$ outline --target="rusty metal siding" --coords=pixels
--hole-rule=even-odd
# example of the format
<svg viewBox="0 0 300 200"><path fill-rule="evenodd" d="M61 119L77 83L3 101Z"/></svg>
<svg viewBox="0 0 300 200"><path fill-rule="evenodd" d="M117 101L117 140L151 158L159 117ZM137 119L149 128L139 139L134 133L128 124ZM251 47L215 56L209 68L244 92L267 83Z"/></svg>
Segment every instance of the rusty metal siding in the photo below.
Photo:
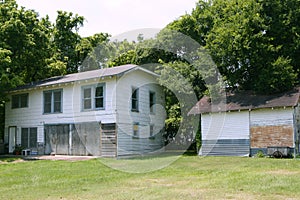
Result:
<svg viewBox="0 0 300 200"><path fill-rule="evenodd" d="M202 146L200 151L200 155L233 155L242 156L249 155L249 111L242 111L240 112L226 112L218 113L202 114L201 126L202 128Z"/></svg>
<svg viewBox="0 0 300 200"><path fill-rule="evenodd" d="M263 109L255 110L251 111L250 118L251 148L266 148L270 146L283 146L294 147L294 108L278 108L276 109Z"/></svg>

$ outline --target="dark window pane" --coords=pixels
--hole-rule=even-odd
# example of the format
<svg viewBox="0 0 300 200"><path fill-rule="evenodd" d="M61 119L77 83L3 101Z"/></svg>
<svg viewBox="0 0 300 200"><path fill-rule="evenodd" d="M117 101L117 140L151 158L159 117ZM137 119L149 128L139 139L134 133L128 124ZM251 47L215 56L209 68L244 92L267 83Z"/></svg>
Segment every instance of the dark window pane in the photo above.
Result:
<svg viewBox="0 0 300 200"><path fill-rule="evenodd" d="M61 99L62 95L62 92L60 91L55 91L54 93L53 91L54 99L54 108L53 112L61 112L61 103L62 97Z"/></svg>
<svg viewBox="0 0 300 200"><path fill-rule="evenodd" d="M96 98L95 101L95 108L103 108L104 106L103 98Z"/></svg>
<svg viewBox="0 0 300 200"><path fill-rule="evenodd" d="M103 97L103 86L98 86L100 87L96 87L95 96L96 97Z"/></svg>
<svg viewBox="0 0 300 200"><path fill-rule="evenodd" d="M155 104L155 93L154 92L150 92L149 95L149 102L150 112L154 112L154 107L153 107Z"/></svg>
<svg viewBox="0 0 300 200"><path fill-rule="evenodd" d="M12 98L12 108L19 108L19 96L17 95L13 95Z"/></svg>
<svg viewBox="0 0 300 200"><path fill-rule="evenodd" d="M37 128L30 128L30 140L29 145L30 143L30 148L36 148L37 146Z"/></svg>
<svg viewBox="0 0 300 200"><path fill-rule="evenodd" d="M51 103L52 93L50 92L46 92L48 93L44 93L44 99L45 103Z"/></svg>
<svg viewBox="0 0 300 200"><path fill-rule="evenodd" d="M59 91L55 91L54 93L53 91L54 97L54 102L61 102L61 93L63 92Z"/></svg>
<svg viewBox="0 0 300 200"><path fill-rule="evenodd" d="M23 94L21 95L20 96L20 106L21 108L26 107L28 107L28 94Z"/></svg>
<svg viewBox="0 0 300 200"><path fill-rule="evenodd" d="M28 144L29 137L28 128L22 128L21 131L21 146L25 148L28 148L29 147Z"/></svg>
<svg viewBox="0 0 300 200"><path fill-rule="evenodd" d="M134 89L132 94L132 98L135 99L137 98L137 89Z"/></svg>
<svg viewBox="0 0 300 200"><path fill-rule="evenodd" d="M51 105L52 93L50 92L46 92L48 93L44 93L44 113L51 113Z"/></svg>
<svg viewBox="0 0 300 200"><path fill-rule="evenodd" d="M61 102L54 102L54 112L61 112Z"/></svg>
<svg viewBox="0 0 300 200"><path fill-rule="evenodd" d="M138 111L138 89L133 89L132 94L131 100L131 104L132 110L137 111Z"/></svg>

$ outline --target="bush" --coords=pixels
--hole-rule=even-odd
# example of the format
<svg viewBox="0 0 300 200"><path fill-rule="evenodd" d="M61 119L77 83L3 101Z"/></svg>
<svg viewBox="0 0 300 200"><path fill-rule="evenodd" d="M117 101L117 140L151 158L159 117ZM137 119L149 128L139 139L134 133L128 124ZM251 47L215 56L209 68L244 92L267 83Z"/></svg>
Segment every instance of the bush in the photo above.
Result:
<svg viewBox="0 0 300 200"><path fill-rule="evenodd" d="M255 157L261 158L265 157L265 156L262 150L260 150L256 153Z"/></svg>

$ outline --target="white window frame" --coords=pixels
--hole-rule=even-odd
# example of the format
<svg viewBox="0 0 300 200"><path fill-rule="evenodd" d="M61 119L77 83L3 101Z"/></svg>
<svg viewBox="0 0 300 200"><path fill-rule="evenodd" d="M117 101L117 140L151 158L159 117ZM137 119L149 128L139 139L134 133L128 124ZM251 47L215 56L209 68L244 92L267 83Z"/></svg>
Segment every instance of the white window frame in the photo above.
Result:
<svg viewBox="0 0 300 200"><path fill-rule="evenodd" d="M82 85L81 94L81 110L84 111L101 110L105 110L105 106L106 90L106 84L104 83L100 83L98 84L83 86ZM102 87L103 88L103 92L102 96L96 97L96 90L98 87ZM86 89L90 89L91 93L91 95L89 99L84 97L84 90ZM103 106L101 107L96 107L96 102L98 98L102 98L103 100ZM89 108L85 108L85 100L89 100L90 98L91 103L91 107Z"/></svg>
<svg viewBox="0 0 300 200"><path fill-rule="evenodd" d="M11 108L14 109L23 108L27 108L29 104L29 94L27 93L21 93L23 94L18 94L12 95L11 100ZM26 104L24 107L22 104L22 97L25 97L26 99ZM14 101L16 100L18 105L15 108L14 104Z"/></svg>
<svg viewBox="0 0 300 200"><path fill-rule="evenodd" d="M63 111L63 89L57 89L53 90L48 90L43 92L43 114L55 114L62 113ZM59 92L61 93L60 100L60 111L55 111L55 105L54 107L55 103L54 94L55 92ZM50 111L51 112L45 112L45 94L46 94L49 93L51 94Z"/></svg>

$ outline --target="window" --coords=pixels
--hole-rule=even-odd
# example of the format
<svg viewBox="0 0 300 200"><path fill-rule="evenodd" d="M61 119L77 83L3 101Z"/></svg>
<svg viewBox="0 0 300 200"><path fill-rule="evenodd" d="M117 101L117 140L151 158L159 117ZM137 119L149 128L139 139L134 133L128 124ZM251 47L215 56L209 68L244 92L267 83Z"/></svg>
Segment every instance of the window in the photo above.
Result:
<svg viewBox="0 0 300 200"><path fill-rule="evenodd" d="M92 107L92 100L91 95L92 91L91 93L91 88L84 88L83 91L83 109L91 109Z"/></svg>
<svg viewBox="0 0 300 200"><path fill-rule="evenodd" d="M28 107L28 93L23 94L13 95L12 96L12 108L21 108Z"/></svg>
<svg viewBox="0 0 300 200"><path fill-rule="evenodd" d="M150 90L149 95L149 103L150 113L155 113L155 108L154 110L155 107L154 106L156 102L156 97L155 92L151 92Z"/></svg>
<svg viewBox="0 0 300 200"><path fill-rule="evenodd" d="M98 84L100 85L90 86L84 86L82 90L83 92L82 97L83 95L82 104L82 109L85 110L86 110L105 109L105 104L104 100L105 96L105 85L103 84Z"/></svg>
<svg viewBox="0 0 300 200"><path fill-rule="evenodd" d="M50 91L45 91L44 94L44 113L61 113L62 111L62 90L52 90Z"/></svg>
<svg viewBox="0 0 300 200"><path fill-rule="evenodd" d="M137 88L132 88L131 104L131 110L137 112L139 111L139 89Z"/></svg>
<svg viewBox="0 0 300 200"><path fill-rule="evenodd" d="M102 86L97 86L95 90L95 106L96 110L98 108L104 108L104 87Z"/></svg>
<svg viewBox="0 0 300 200"><path fill-rule="evenodd" d="M138 138L139 136L139 123L137 122L136 121L133 125L133 136L134 138Z"/></svg>
<svg viewBox="0 0 300 200"><path fill-rule="evenodd" d="M25 148L37 148L37 128L22 128L21 131L21 146Z"/></svg>

